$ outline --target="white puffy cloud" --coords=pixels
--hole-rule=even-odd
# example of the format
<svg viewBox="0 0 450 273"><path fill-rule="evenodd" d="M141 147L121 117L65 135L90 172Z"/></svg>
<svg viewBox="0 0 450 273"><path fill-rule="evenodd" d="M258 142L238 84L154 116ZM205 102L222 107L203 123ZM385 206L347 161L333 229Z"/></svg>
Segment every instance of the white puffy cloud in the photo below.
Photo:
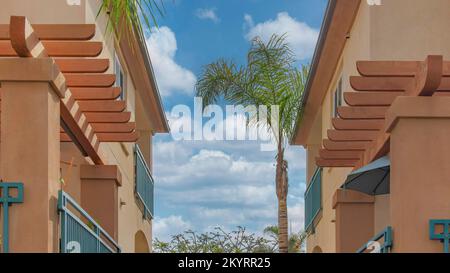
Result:
<svg viewBox="0 0 450 273"><path fill-rule="evenodd" d="M264 152L260 150L261 141L215 141L173 140L168 135L164 141L156 139L154 143L155 194L159 210L163 209L168 214L181 215L191 223L193 229L199 232L211 231L213 227L220 226L228 230L232 230L239 226L246 227L249 232L261 233L265 227L277 224L277 201L275 191L275 152ZM303 225L303 207L305 156L304 150L299 147L288 147L285 152L286 159L289 160L289 184L288 208L292 230L297 233ZM240 131L246 124L242 115L238 115L237 123L229 127ZM199 127L199 121L194 121L192 116L187 115L179 119L191 124L190 128ZM219 127L232 124L232 118L224 116ZM171 125L178 118L171 116L168 112L169 121Z"/></svg>
<svg viewBox="0 0 450 273"><path fill-rule="evenodd" d="M189 95L193 94L196 81L196 77L194 73L178 64L175 60L175 56L177 49L177 41L174 32L169 27L163 26L159 28L153 27L150 35L147 39L147 45L152 62L153 67L155 71L157 84L163 97L167 97L177 92Z"/></svg>
<svg viewBox="0 0 450 273"><path fill-rule="evenodd" d="M231 184L241 183L247 185L251 184L261 185L261 183L266 183L273 180L274 170L273 162L261 161L248 161L244 156L235 157L218 150L213 150L201 149L189 158L181 162L179 157L188 152L183 151L183 146L188 145L195 142L180 142L169 144L165 144L166 147L159 148L157 143L155 150L155 168L158 181L168 187L187 187L193 184L211 185L218 186L222 183ZM174 151L181 151L180 155L176 152L170 155L167 149L167 145ZM164 161L157 160L164 157ZM174 162L176 165L176 170L173 166ZM173 164L167 164L169 160Z"/></svg>
<svg viewBox="0 0 450 273"><path fill-rule="evenodd" d="M154 151L156 196L158 207L171 214L182 215L184 219L189 219L192 229L201 232L209 230L213 227L220 226L228 230L234 229L238 226L244 226L251 232L261 233L267 225L277 225L277 201L275 191L275 161L273 152L259 152L259 143L231 141L210 142L202 141L167 141L156 142ZM304 165L304 151L297 147L288 148L289 156L292 161L290 167L290 182L288 202L289 219L293 232L299 231L303 225ZM155 237L161 236L155 231Z"/></svg>
<svg viewBox="0 0 450 273"><path fill-rule="evenodd" d="M171 241L171 236L182 233L192 228L192 224L188 221L185 221L182 216L176 215L172 215L164 218L156 217L153 222L153 237L163 241Z"/></svg>
<svg viewBox="0 0 450 273"><path fill-rule="evenodd" d="M279 12L275 20L269 20L261 23L255 24L251 15L247 14L244 17L245 24L244 25L246 29L245 38L249 41L258 36L265 41L269 40L272 35L275 34L281 35L286 34L288 43L290 44L298 60L304 60L312 57L317 39L320 32L303 22L298 21L290 16L287 12Z"/></svg>
<svg viewBox="0 0 450 273"><path fill-rule="evenodd" d="M171 130L172 137L176 140L192 140L197 134L201 135L202 139L208 142L225 140L242 141L249 143L259 141L261 151L274 151L276 148L272 132L263 122L257 125L253 124L247 127L248 121L248 112L246 115L244 108L234 107L234 111L225 107L221 107L217 105L213 105L214 109L214 118L210 118L212 113L206 108L203 112L203 117L208 117L211 119L193 118L193 114L195 107L203 107L201 106L194 106L194 110L190 109L185 105L176 105L171 112L166 113Z"/></svg>
<svg viewBox="0 0 450 273"><path fill-rule="evenodd" d="M196 10L195 14L199 19L206 20L210 20L214 22L214 23L218 23L220 20L216 13L216 9L214 8L206 9L208 8L202 9L200 8Z"/></svg>

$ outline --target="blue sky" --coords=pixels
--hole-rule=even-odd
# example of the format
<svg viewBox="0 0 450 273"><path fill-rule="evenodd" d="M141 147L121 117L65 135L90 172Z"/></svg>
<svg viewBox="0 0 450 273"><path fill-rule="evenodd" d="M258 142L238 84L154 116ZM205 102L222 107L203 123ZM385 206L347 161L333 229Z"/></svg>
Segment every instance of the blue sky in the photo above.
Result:
<svg viewBox="0 0 450 273"><path fill-rule="evenodd" d="M260 152L260 143L256 141L176 141L169 135L157 135L154 140L155 212L154 237L166 240L172 235L188 229L204 232L218 225L230 230L238 226L243 226L253 232L261 232L265 226L277 224L277 206L274 182L275 171L274 162L275 152ZM245 63L246 54L252 37L259 36L266 39L274 33L282 34L287 33L289 42L298 59L298 65L310 62L326 6L327 0L165 0L165 15L158 20L160 26L149 31L147 41L158 84L169 120L173 121L170 112L175 105L184 104L193 107L194 85L202 70L202 66L221 58L231 59L238 63ZM291 229L296 232L303 227L303 195L305 188L305 153L301 147L290 147L286 152L286 156L289 161L289 190L288 203Z"/></svg>

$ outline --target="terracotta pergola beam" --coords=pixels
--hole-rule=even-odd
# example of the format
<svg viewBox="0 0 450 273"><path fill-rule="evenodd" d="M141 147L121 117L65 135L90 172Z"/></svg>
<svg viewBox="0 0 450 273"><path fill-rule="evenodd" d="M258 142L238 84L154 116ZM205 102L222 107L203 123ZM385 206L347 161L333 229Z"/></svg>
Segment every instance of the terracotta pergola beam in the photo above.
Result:
<svg viewBox="0 0 450 273"><path fill-rule="evenodd" d="M353 130L345 130L341 131L335 130L329 130L328 129L327 134L329 140L338 142L341 141L371 141L375 139L379 133L379 131L371 131L365 130L367 131Z"/></svg>
<svg viewBox="0 0 450 273"><path fill-rule="evenodd" d="M97 151L99 144L98 140L89 124L87 124L86 118L83 114L79 112L79 107L76 101L73 102L72 94L68 88L61 99L60 110L61 125L66 131L69 136L79 148L83 154L90 157L95 164L102 165L104 164ZM10 22L11 46L16 52L19 57L24 57L43 58L48 57L46 49L36 36L29 22L25 17L17 16L12 16ZM72 102L69 109L66 104L68 101ZM75 115L77 115L77 119L75 119Z"/></svg>
<svg viewBox="0 0 450 273"><path fill-rule="evenodd" d="M443 75L443 56L439 55L429 55L421 67L417 76L416 87L412 95L419 96L430 96L440 87Z"/></svg>
<svg viewBox="0 0 450 273"><path fill-rule="evenodd" d="M448 67L448 62L443 62L443 56L437 55L430 55L421 63L417 72L414 78L414 84L411 84L412 88L407 91L407 96L433 96L440 88L445 89L447 88L448 78L444 76L444 70L447 71ZM356 167L360 167L380 157L389 152L390 135L387 133L381 133L371 144L366 150L362 159L357 163ZM372 78L365 78L370 80Z"/></svg>
<svg viewBox="0 0 450 273"><path fill-rule="evenodd" d="M422 61L358 61L356 65L359 73L363 76L373 76L382 77L386 76L390 77L395 76L415 76L419 70L422 64ZM443 62L443 76L450 76L450 61Z"/></svg>
<svg viewBox="0 0 450 273"><path fill-rule="evenodd" d="M90 100L88 101L78 101L79 106L81 111L84 112L122 112L124 111L126 107L126 103L123 101L109 100L105 101L101 100Z"/></svg>
<svg viewBox="0 0 450 273"><path fill-rule="evenodd" d="M445 91L450 92L450 77L443 77L441 80L441 82L438 88L437 87L437 91Z"/></svg>
<svg viewBox="0 0 450 273"><path fill-rule="evenodd" d="M124 123L129 122L131 118L131 113L129 112L113 113L97 112L99 113L92 112L88 112L84 114L86 117L89 123Z"/></svg>
<svg viewBox="0 0 450 273"><path fill-rule="evenodd" d="M130 122L126 123L91 123L91 125L93 129L96 133L130 133L134 131L136 127L136 126L135 122Z"/></svg>
<svg viewBox="0 0 450 273"><path fill-rule="evenodd" d="M131 112L124 112L126 108L126 101L116 99L121 95L121 88L113 87L117 75L103 73L107 71L110 65L109 59L95 59L91 58L100 54L103 48L103 43L79 40L89 40L95 33L95 26L92 25L83 29L83 33L74 34L80 26L72 26L66 34L62 33L63 28L59 26L53 28L49 25L42 27L40 35L49 39L42 42L25 17L12 17L9 31L5 32L0 25L0 56L16 56L29 58L7 58L1 61L14 60L14 65L19 65L22 60L27 60L32 68L34 59L49 59L55 67L61 68L64 74L58 69L58 72L63 84L57 90L63 88L60 106L61 128L60 136L62 142L73 142L85 156L89 156L96 165L104 164L97 151L101 142L136 142L139 136L136 130L136 123L130 122ZM35 74L23 71L31 80ZM49 81L56 85L57 81ZM14 80L14 76L10 79Z"/></svg>
<svg viewBox="0 0 450 273"><path fill-rule="evenodd" d="M32 24L31 26L39 40L88 40L92 38L95 34L96 28L94 24L57 24L59 25L51 24ZM10 40L10 32L9 25L4 24L0 24L0 40Z"/></svg>
<svg viewBox="0 0 450 273"><path fill-rule="evenodd" d="M414 77L373 77L351 76L350 79L350 84L353 89L359 91L406 91L414 82Z"/></svg>
<svg viewBox="0 0 450 273"><path fill-rule="evenodd" d="M338 142L327 139L323 139L323 145L325 149L333 151L362 151L366 150L369 146L371 142L369 141L340 141Z"/></svg>
<svg viewBox="0 0 450 273"><path fill-rule="evenodd" d="M437 96L446 97L450 96L450 92L434 92L432 96Z"/></svg>
<svg viewBox="0 0 450 273"><path fill-rule="evenodd" d="M88 127L88 130L81 129L79 121L75 120L71 111L62 103L60 105L61 125L64 129L69 138L73 142L78 146L81 151L85 156L89 156L93 162L97 165L103 165L103 162L98 152L99 143L97 137L91 128L89 124L85 124L86 127ZM81 124L86 120L82 120ZM87 135L86 131L90 132Z"/></svg>
<svg viewBox="0 0 450 273"><path fill-rule="evenodd" d="M96 136L100 142L129 142L133 143L137 141L139 138L139 134L136 132L131 132L127 133L96 133ZM64 133L60 133L61 142L73 142L73 138L71 138L68 134Z"/></svg>
<svg viewBox="0 0 450 273"><path fill-rule="evenodd" d="M35 36L32 28L28 21L24 18L15 17L11 17L11 41L0 41L0 52L5 49L8 55L23 57L33 57L37 58L44 57L48 57L48 53L46 48L42 44L39 39ZM8 46L2 46L1 43L6 43Z"/></svg>
<svg viewBox="0 0 450 273"><path fill-rule="evenodd" d="M316 158L316 165L319 167L354 167L356 164L358 160L348 159L328 159Z"/></svg>
<svg viewBox="0 0 450 273"><path fill-rule="evenodd" d="M363 151L332 151L324 149L320 149L322 150L319 150L319 154L320 158L325 159L348 159L359 160L361 157L363 153Z"/></svg>
<svg viewBox="0 0 450 273"><path fill-rule="evenodd" d="M420 67L421 63L420 61L357 61L356 64L359 74L363 76L390 77L394 76L395 77L411 77L415 76Z"/></svg>
<svg viewBox="0 0 450 273"><path fill-rule="evenodd" d="M450 96L450 62L444 61L442 56L436 55L430 55L423 61L369 61L357 62L357 68L361 76L350 77L350 85L357 92L344 92L344 99L348 105L337 109L339 117L332 120L334 130L327 130L327 139L323 140L324 149L319 152L320 158L316 159L319 166L334 167L347 167L352 166L356 168L361 167L384 155L389 152L390 135L384 131L385 114L395 100L401 96ZM352 162L351 156L357 162Z"/></svg>
<svg viewBox="0 0 450 273"><path fill-rule="evenodd" d="M92 128L94 133L131 133L135 130L136 126L135 122L130 122L128 123L92 123L90 124ZM60 128L60 133L65 133L65 132L64 128Z"/></svg>
<svg viewBox="0 0 450 273"><path fill-rule="evenodd" d="M129 142L133 143L137 141L139 139L139 135L138 132L134 131L135 132L125 133L99 133L97 134L101 141L102 142Z"/></svg>
<svg viewBox="0 0 450 273"><path fill-rule="evenodd" d="M121 112L125 110L126 103L123 101L115 101L120 96L121 90L117 87L113 88L73 88L70 90L72 94L72 98L77 101L80 106L83 105L82 108L84 112ZM1 100L1 92L0 94L0 102ZM61 77L64 78L64 77L61 73Z"/></svg>
<svg viewBox="0 0 450 273"><path fill-rule="evenodd" d="M390 106L397 97L406 94L403 92L385 92L387 91L379 92L372 92L344 92L344 98L345 102L350 106Z"/></svg>
<svg viewBox="0 0 450 273"><path fill-rule="evenodd" d="M55 61L63 73L101 73L106 72L109 67L110 63L109 59L86 59L60 58L56 58Z"/></svg>
<svg viewBox="0 0 450 273"><path fill-rule="evenodd" d="M86 87L88 88L71 88L72 93L74 98L79 101L82 100L113 100L117 99L120 95L122 90L118 87L104 88L92 88Z"/></svg>
<svg viewBox="0 0 450 273"><path fill-rule="evenodd" d="M49 57L94 57L98 56L102 52L103 46L101 42L67 41L41 41L42 44L46 49ZM0 57L14 57L18 56L17 52L11 47L11 42L3 39L0 43Z"/></svg>
<svg viewBox="0 0 450 273"><path fill-rule="evenodd" d="M116 76L112 74L69 74L65 74L67 85L69 87L110 87L114 85L116 78Z"/></svg>
<svg viewBox="0 0 450 273"><path fill-rule="evenodd" d="M353 119L351 120L347 119L333 118L332 123L334 128L338 130L381 130L384 124L384 119L370 119L372 120L364 119Z"/></svg>
<svg viewBox="0 0 450 273"><path fill-rule="evenodd" d="M385 117L386 109L387 111L388 107L374 106L367 107L363 106L356 107L342 106L343 107L338 107L337 111L339 116L343 119L381 119Z"/></svg>

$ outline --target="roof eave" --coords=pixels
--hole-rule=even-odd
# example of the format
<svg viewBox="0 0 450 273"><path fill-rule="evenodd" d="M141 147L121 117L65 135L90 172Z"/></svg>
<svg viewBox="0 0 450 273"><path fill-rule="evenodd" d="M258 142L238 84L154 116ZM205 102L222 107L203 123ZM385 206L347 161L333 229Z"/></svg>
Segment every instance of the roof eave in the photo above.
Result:
<svg viewBox="0 0 450 273"><path fill-rule="evenodd" d="M161 123L155 130L156 133L168 133L170 130L167 118L163 107L162 100L157 83L155 79L156 79L150 57L146 42L145 41L145 37L141 30L140 32L139 30L137 39L141 53L144 57L144 63L147 71L146 71L151 84L154 95L157 101L157 109L160 117Z"/></svg>
<svg viewBox="0 0 450 273"><path fill-rule="evenodd" d="M306 84L301 100L302 100L301 109L305 109L304 108L307 102L311 87L312 83L312 79L314 78L317 72L317 68L323 48L333 17L334 12L336 5L337 0L329 0L325 13L317 43L315 49L313 56L312 61ZM299 115L296 124L294 131L294 134L291 140L291 144L304 145L304 143L299 143L296 141L300 128L302 115Z"/></svg>
<svg viewBox="0 0 450 273"><path fill-rule="evenodd" d="M360 6L362 0L348 0L342 1L334 0L330 0L327 7L319 38L313 58L310 72L302 99L302 114L297 121L293 136L290 142L293 144L306 146L307 144L309 133L313 125L323 99L326 95L328 87L333 77L346 43L348 34L351 30Z"/></svg>

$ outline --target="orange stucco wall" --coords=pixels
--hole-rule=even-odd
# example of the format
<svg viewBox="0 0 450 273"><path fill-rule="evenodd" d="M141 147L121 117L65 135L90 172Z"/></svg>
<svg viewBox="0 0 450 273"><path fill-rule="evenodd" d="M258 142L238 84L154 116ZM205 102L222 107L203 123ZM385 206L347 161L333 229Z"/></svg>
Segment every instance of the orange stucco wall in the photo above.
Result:
<svg viewBox="0 0 450 273"><path fill-rule="evenodd" d="M60 154L59 147L59 98L49 82L2 82L2 92L1 137L0 150L1 156L0 171L3 181L24 183L24 203L9 207L10 252L58 252L58 231L57 198L60 187L59 178L59 158ZM28 100L23 100L24 96Z"/></svg>
<svg viewBox="0 0 450 273"><path fill-rule="evenodd" d="M391 202L390 207L391 223L394 233L394 252L443 252L443 246L442 242L430 240L429 235L429 219L450 219L450 185L449 181L450 173L450 144L448 136L450 135L450 98L426 97L401 97L394 102L388 113L387 126L391 136Z"/></svg>

